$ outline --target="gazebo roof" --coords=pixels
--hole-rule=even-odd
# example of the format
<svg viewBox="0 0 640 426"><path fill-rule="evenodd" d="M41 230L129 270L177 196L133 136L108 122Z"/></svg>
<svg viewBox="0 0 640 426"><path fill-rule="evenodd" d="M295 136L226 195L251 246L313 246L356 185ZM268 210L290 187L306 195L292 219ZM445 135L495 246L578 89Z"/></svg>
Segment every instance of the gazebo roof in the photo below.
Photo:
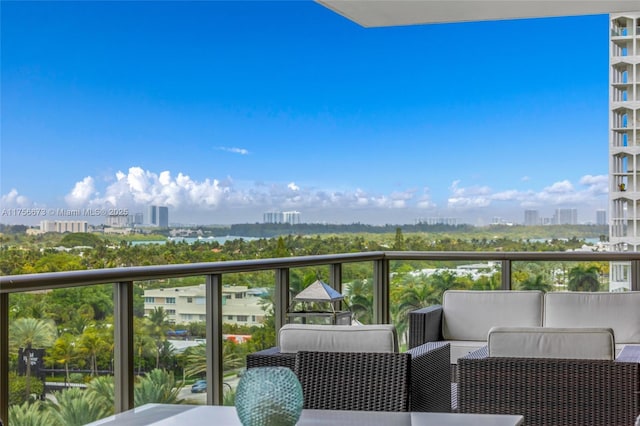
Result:
<svg viewBox="0 0 640 426"><path fill-rule="evenodd" d="M332 302L342 300L344 296L325 283L320 280L316 280L316 281L296 295L293 300L296 301L323 302Z"/></svg>

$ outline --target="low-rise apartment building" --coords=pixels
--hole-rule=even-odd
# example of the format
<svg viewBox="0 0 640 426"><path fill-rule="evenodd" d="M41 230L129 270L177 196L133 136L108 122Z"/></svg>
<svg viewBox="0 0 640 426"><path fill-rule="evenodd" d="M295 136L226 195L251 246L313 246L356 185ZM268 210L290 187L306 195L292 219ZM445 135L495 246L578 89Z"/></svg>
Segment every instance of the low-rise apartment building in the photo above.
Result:
<svg viewBox="0 0 640 426"><path fill-rule="evenodd" d="M144 309L145 315L149 315L155 308L162 307L168 314L168 320L173 323L182 324L206 320L206 294L205 283L197 286L180 287L146 290L144 292ZM223 302L223 322L233 324L251 326L255 325L259 326L263 324L265 312L260 303L261 299L260 295L264 289L251 289L246 286L224 286L222 290Z"/></svg>

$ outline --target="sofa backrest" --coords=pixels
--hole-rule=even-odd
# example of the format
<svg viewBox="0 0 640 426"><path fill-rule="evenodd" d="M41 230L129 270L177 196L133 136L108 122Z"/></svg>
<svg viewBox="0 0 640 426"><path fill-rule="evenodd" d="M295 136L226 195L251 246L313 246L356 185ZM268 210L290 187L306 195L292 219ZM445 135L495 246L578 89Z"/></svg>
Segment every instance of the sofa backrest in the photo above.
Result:
<svg viewBox="0 0 640 426"><path fill-rule="evenodd" d="M640 344L640 292L550 292L545 295L544 327L603 327L612 328L614 332L616 343L621 344Z"/></svg>
<svg viewBox="0 0 640 426"><path fill-rule="evenodd" d="M392 325L387 324L379 325L361 325L357 326L345 325L318 325L296 324L286 324L279 331L279 345L281 353L295 353L299 351L355 352L398 352L398 342L396 328Z"/></svg>
<svg viewBox="0 0 640 426"><path fill-rule="evenodd" d="M495 326L510 326L531 327L542 326L543 296L542 291L505 291L499 290L487 291L447 290L443 296L443 310L442 333L445 340L457 340L486 341L490 329Z"/></svg>
<svg viewBox="0 0 640 426"><path fill-rule="evenodd" d="M489 331L488 344L489 357L542 358L587 359L610 360L615 359L615 350L614 331L609 328L561 328L539 327L494 327Z"/></svg>

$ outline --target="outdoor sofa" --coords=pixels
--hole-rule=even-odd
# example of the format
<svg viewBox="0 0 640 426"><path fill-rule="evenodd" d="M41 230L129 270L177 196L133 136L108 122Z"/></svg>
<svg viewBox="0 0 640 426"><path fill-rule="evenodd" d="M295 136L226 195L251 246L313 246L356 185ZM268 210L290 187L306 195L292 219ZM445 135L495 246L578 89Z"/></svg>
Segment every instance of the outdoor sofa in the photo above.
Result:
<svg viewBox="0 0 640 426"><path fill-rule="evenodd" d="M458 359L458 408L460 413L511 414L524 415L525 425L557 426L632 426L640 412L640 346L627 346L616 359L613 329L603 328L502 327L501 327L491 328L488 337L488 344L479 350Z"/></svg>
<svg viewBox="0 0 640 426"><path fill-rule="evenodd" d="M303 387L305 408L345 410L392 411L420 411L451 412L451 388L449 375L450 355L449 345L444 342L429 343L418 346L404 353L398 351L397 334L394 325L313 325L287 324L280 329L278 335L279 346L247 355L247 368L274 366L285 366L295 371Z"/></svg>
<svg viewBox="0 0 640 426"><path fill-rule="evenodd" d="M487 345L488 330L496 326L527 327L552 327L559 328L602 327L614 329L616 355L627 345L640 345L640 292L554 292L502 290L487 291L448 290L444 292L442 305L434 305L414 311L409 314L409 347L412 348L425 343L445 341L451 344L452 381L456 381L455 367L458 359Z"/></svg>

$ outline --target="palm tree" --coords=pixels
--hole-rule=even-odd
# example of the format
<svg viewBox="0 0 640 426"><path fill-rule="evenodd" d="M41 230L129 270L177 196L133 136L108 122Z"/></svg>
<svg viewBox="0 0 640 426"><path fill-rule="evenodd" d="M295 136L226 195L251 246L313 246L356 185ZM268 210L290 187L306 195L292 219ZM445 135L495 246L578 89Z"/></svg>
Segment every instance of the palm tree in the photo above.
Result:
<svg viewBox="0 0 640 426"><path fill-rule="evenodd" d="M177 385L173 373L158 369L155 369L150 372L137 383L134 390L134 402L135 406L140 406L149 403L179 404L184 401L178 397L182 385Z"/></svg>
<svg viewBox="0 0 640 426"><path fill-rule="evenodd" d="M93 400L95 403L104 407L110 407L111 409L109 414L111 414L115 406L115 388L113 378L112 376L100 376L91 380L87 386L86 392L92 395Z"/></svg>
<svg viewBox="0 0 640 426"><path fill-rule="evenodd" d="M107 416L111 413L111 409L97 402L92 394L86 392L78 388L70 388L63 391L54 393L56 402L50 402L53 409L53 418L56 419L55 424L63 426L81 426L103 418Z"/></svg>
<svg viewBox="0 0 640 426"><path fill-rule="evenodd" d="M69 333L63 333L55 342L51 351L51 355L56 363L64 365L66 377L66 382L70 382L69 369L69 363L77 357L77 352L75 346L75 337Z"/></svg>
<svg viewBox="0 0 640 426"><path fill-rule="evenodd" d="M91 375L93 376L97 375L98 365L98 356L107 352L111 352L113 346L110 342L112 339L112 334L108 334L107 330L93 326L89 326L80 337L78 343L78 352L83 355L89 357L90 368L92 372Z"/></svg>
<svg viewBox="0 0 640 426"><path fill-rule="evenodd" d="M185 369L185 376L198 376L206 372L206 344L201 344L190 348L185 351L185 363L187 366ZM243 364L243 360L238 354L233 352L231 346L231 342L223 341L223 372L241 367Z"/></svg>
<svg viewBox="0 0 640 426"><path fill-rule="evenodd" d="M541 275L537 275L533 276L528 276L525 280L518 284L518 288L522 290L539 290L544 292L548 292L552 290L552 284L544 280L544 277Z"/></svg>
<svg viewBox="0 0 640 426"><path fill-rule="evenodd" d="M52 345L56 336L56 329L53 321L49 320L29 318L19 318L11 323L9 338L9 344L13 351L19 348L24 348L26 355L26 379L25 394L27 399L29 398L31 389L30 385L31 367L31 349L36 348L45 348Z"/></svg>
<svg viewBox="0 0 640 426"><path fill-rule="evenodd" d="M366 279L357 279L344 284L344 288L345 300L354 316L355 319L363 323L371 323L373 320L373 294L371 285L368 284Z"/></svg>
<svg viewBox="0 0 640 426"><path fill-rule="evenodd" d="M570 270L569 273L568 289L571 291L598 291L600 287L599 278L599 274L600 270L598 266L594 265L589 266L585 265L578 265Z"/></svg>
<svg viewBox="0 0 640 426"><path fill-rule="evenodd" d="M21 405L15 404L9 406L9 415L8 424L15 425L42 426L51 426L54 422L54 418L51 411L47 409L43 409L43 403L39 401L35 401L34 403L25 402Z"/></svg>
<svg viewBox="0 0 640 426"><path fill-rule="evenodd" d="M437 295L433 288L425 280L409 274L404 274L400 282L392 288L390 296L391 300L391 310L395 317L394 322L400 336L406 341L408 328L408 320L410 312L421 308L427 306L438 303Z"/></svg>
<svg viewBox="0 0 640 426"><path fill-rule="evenodd" d="M156 307L149 315L149 334L154 340L156 344L156 368L159 368L160 362L160 356L164 346L164 342L167 340L166 333L169 329L168 316L168 312L162 307Z"/></svg>
<svg viewBox="0 0 640 426"><path fill-rule="evenodd" d="M134 320L134 353L138 361L138 374L141 374L143 360L146 354L155 354L156 350L155 341L147 333L145 329L149 329L149 320L146 318L136 318Z"/></svg>

